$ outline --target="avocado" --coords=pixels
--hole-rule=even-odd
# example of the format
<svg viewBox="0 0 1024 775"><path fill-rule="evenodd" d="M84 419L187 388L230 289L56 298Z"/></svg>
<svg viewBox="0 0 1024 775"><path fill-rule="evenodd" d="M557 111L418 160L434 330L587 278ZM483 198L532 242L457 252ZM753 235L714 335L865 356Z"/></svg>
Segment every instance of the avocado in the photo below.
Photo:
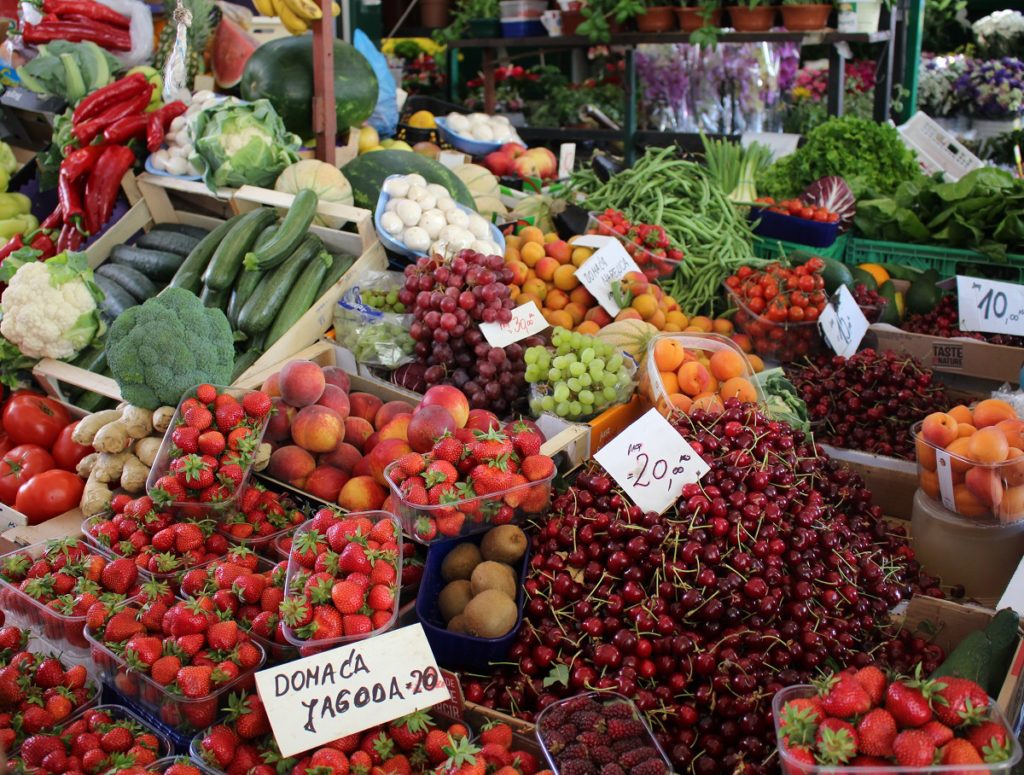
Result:
<svg viewBox="0 0 1024 775"><path fill-rule="evenodd" d="M891 280L888 280L878 287L878 294L887 301L883 308L878 322L885 323L898 326L901 318L897 296L897 291L895 286Z"/></svg>
<svg viewBox="0 0 1024 775"><path fill-rule="evenodd" d="M868 290L878 290L878 286L877 282L872 274L858 267L851 267L849 270L852 276L852 281L854 285L861 284L865 285Z"/></svg>
<svg viewBox="0 0 1024 775"><path fill-rule="evenodd" d="M913 281L906 294L907 311L911 314L925 314L931 311L937 306L944 292L935 285L941 279L936 271L929 269Z"/></svg>

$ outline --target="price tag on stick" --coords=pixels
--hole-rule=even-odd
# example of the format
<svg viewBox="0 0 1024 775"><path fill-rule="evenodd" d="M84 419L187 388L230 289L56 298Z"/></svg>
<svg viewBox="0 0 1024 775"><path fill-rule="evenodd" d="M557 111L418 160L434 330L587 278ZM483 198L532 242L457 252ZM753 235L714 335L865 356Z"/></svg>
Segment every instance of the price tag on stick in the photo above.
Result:
<svg viewBox="0 0 1024 775"><path fill-rule="evenodd" d="M576 271L576 277L610 315L614 317L621 310L612 293L613 284L618 283L627 273L641 271L620 241L614 237L599 235L587 235L578 239L572 244L575 246L596 248L596 252L587 259Z"/></svg>
<svg viewBox="0 0 1024 775"><path fill-rule="evenodd" d="M956 276L959 312L959 328L964 331L977 331L1013 335L1024 335L1024 286L1017 284L971 277Z"/></svg>
<svg viewBox="0 0 1024 775"><path fill-rule="evenodd" d="M836 354L845 357L850 357L855 354L869 326L868 322L846 285L841 285L835 294L830 298L819 316L819 327L825 340Z"/></svg>
<svg viewBox="0 0 1024 775"><path fill-rule="evenodd" d="M255 675L258 692L265 706L274 736L282 755L291 756L449 699L451 695L436 663L421 625L416 624L261 671Z"/></svg>
<svg viewBox="0 0 1024 775"><path fill-rule="evenodd" d="M710 469L709 465L700 457L674 427L655 409L651 409L601 449L594 456L622 488L634 503L645 511L662 513L678 499L685 484L699 481Z"/></svg>
<svg viewBox="0 0 1024 775"><path fill-rule="evenodd" d="M512 310L512 317L508 324L494 323L481 323L479 327L481 332L491 347L500 348L534 335L549 327L549 324L538 309L535 302L531 301Z"/></svg>

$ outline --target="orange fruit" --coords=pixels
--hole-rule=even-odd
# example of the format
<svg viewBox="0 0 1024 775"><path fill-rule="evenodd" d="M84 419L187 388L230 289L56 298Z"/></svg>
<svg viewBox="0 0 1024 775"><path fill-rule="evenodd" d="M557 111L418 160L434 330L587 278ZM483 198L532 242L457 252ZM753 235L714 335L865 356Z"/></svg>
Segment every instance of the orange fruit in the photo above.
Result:
<svg viewBox="0 0 1024 775"><path fill-rule="evenodd" d="M690 319L691 326L695 326L700 330L706 333L711 332L713 327L713 321L708 316L697 316Z"/></svg>
<svg viewBox="0 0 1024 775"><path fill-rule="evenodd" d="M676 409L685 413L689 411L692 405L692 399L685 395L678 393L674 393L668 397L671 405Z"/></svg>
<svg viewBox="0 0 1024 775"><path fill-rule="evenodd" d="M585 320L576 327L575 331L586 334L591 335L598 333L600 331L600 327L593 320Z"/></svg>
<svg viewBox="0 0 1024 775"><path fill-rule="evenodd" d="M667 394L679 393L679 389L678 380L675 373L670 371L661 371L660 375L664 389Z"/></svg>
<svg viewBox="0 0 1024 775"><path fill-rule="evenodd" d="M1006 459L1009 447L1005 434L996 427L982 427L968 437L968 456L973 460L981 463L990 464L1001 462Z"/></svg>
<svg viewBox="0 0 1024 775"><path fill-rule="evenodd" d="M574 302L570 302L562 309L571 315L575 326L580 325L584 320L586 309L581 305Z"/></svg>
<svg viewBox="0 0 1024 775"><path fill-rule="evenodd" d="M562 264L554 270L552 278L555 287L563 291L571 291L581 284L575 274L577 268L569 264Z"/></svg>
<svg viewBox="0 0 1024 775"><path fill-rule="evenodd" d="M644 320L649 320L658 310L658 302L652 294L646 293L634 297L630 306L637 311Z"/></svg>
<svg viewBox="0 0 1024 775"><path fill-rule="evenodd" d="M656 366L661 371L670 371L674 372L682 365L685 353L684 347L677 339L669 338L664 338L657 341L654 346L653 354Z"/></svg>
<svg viewBox="0 0 1024 775"><path fill-rule="evenodd" d="M721 414L724 410L724 406L718 396L713 394L707 394L693 399L692 409L702 409L712 414Z"/></svg>
<svg viewBox="0 0 1024 775"><path fill-rule="evenodd" d="M727 336L733 333L734 328L731 320L724 318L715 318L712 323L712 332Z"/></svg>
<svg viewBox="0 0 1024 775"><path fill-rule="evenodd" d="M537 261L534 267L537 277L547 282L552 282L555 272L560 266L556 259L546 256L544 256Z"/></svg>
<svg viewBox="0 0 1024 775"><path fill-rule="evenodd" d="M747 370L743 357L733 350L725 349L713 353L710 358L710 369L713 375L721 381L745 375Z"/></svg>
<svg viewBox="0 0 1024 775"><path fill-rule="evenodd" d="M972 412L967 406L961 404L954 407L946 413L949 414L959 423L964 422L962 423L974 424Z"/></svg>
<svg viewBox="0 0 1024 775"><path fill-rule="evenodd" d="M973 413L974 425L978 428L994 425L1003 420L1016 419L1016 414L1012 406L1006 402L998 399L986 399L979 402L975 407Z"/></svg>
<svg viewBox="0 0 1024 775"><path fill-rule="evenodd" d="M523 243L527 243L531 242L541 245L542 249L545 242L545 235L540 229L534 226L527 226L521 229L518 236Z"/></svg>
<svg viewBox="0 0 1024 775"><path fill-rule="evenodd" d="M756 390L749 380L742 376L736 376L728 379L723 383L719 391L722 399L735 398L742 402L753 403L759 399Z"/></svg>
<svg viewBox="0 0 1024 775"><path fill-rule="evenodd" d="M521 247L520 252L520 260L529 267L535 267L540 260L546 257L543 245L533 242L528 242Z"/></svg>
<svg viewBox="0 0 1024 775"><path fill-rule="evenodd" d="M556 289L552 289L548 293L545 299L545 306L551 310L563 310L569 302L567 294L560 290ZM572 328L571 325L566 327Z"/></svg>

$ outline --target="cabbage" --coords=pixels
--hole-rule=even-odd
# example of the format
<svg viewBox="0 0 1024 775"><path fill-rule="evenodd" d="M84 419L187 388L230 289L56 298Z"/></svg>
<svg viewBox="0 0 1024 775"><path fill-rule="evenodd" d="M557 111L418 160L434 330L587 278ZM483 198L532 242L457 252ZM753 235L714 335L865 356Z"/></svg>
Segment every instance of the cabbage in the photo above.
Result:
<svg viewBox="0 0 1024 775"><path fill-rule="evenodd" d="M286 167L299 159L296 153L301 141L298 136L287 132L283 122L268 100L260 99L248 104L231 100L209 107L198 114L194 128L194 152L190 160L201 173L208 187L214 190L224 187L238 187L246 184L264 187L272 187L278 176Z"/></svg>
<svg viewBox="0 0 1024 775"><path fill-rule="evenodd" d="M856 212L856 200L846 181L841 176L827 176L810 183L799 198L806 204L824 208L839 215L840 230L845 231L852 222Z"/></svg>

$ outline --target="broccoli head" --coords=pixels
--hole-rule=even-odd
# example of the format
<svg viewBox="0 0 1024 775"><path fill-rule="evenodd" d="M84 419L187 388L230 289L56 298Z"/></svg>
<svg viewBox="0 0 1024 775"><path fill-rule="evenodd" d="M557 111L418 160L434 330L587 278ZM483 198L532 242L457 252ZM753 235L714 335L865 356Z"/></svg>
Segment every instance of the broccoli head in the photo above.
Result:
<svg viewBox="0 0 1024 775"><path fill-rule="evenodd" d="M164 405L175 406L189 389L201 383L230 385L234 362L234 346L232 330L223 312L218 309L207 309L193 293L180 288L169 288L143 304L127 309L112 323L106 339L107 362L125 401L142 408L155 409Z"/></svg>

